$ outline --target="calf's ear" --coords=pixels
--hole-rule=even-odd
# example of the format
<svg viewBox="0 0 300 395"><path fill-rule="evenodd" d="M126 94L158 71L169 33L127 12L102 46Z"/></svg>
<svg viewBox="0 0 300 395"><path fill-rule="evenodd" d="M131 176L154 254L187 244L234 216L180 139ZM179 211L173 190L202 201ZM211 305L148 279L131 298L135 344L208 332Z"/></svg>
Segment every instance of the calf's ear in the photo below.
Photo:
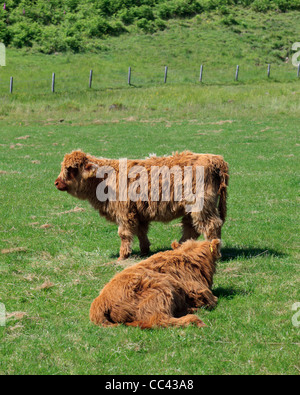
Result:
<svg viewBox="0 0 300 395"><path fill-rule="evenodd" d="M172 249L174 250L180 247L181 245L179 242L175 241L171 244Z"/></svg>
<svg viewBox="0 0 300 395"><path fill-rule="evenodd" d="M214 251L211 251L217 255L215 256L221 257L221 244L222 244L220 239L216 239L212 240L212 241L210 245L212 250Z"/></svg>
<svg viewBox="0 0 300 395"><path fill-rule="evenodd" d="M98 167L96 164L88 162L89 163L85 164L84 169L83 167L82 177L85 179L96 177L97 173Z"/></svg>

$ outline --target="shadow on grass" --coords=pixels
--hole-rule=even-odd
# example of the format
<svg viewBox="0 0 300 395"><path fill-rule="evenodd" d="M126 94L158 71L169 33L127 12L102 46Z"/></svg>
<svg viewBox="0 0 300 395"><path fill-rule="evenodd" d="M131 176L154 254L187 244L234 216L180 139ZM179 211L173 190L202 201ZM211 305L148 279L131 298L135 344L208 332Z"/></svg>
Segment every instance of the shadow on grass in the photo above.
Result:
<svg viewBox="0 0 300 395"><path fill-rule="evenodd" d="M283 257L286 255L280 252L271 249L265 248L254 248L250 247L248 248L223 248L221 252L222 254L221 262L227 262L232 260L241 258L244 259L252 259L256 257L263 256L268 256ZM138 259L146 259L155 254L160 252L169 251L172 247L166 247L162 248L157 248L152 250L146 255L142 255L138 249L132 251L131 258ZM119 253L110 255L111 259L116 259L119 257Z"/></svg>
<svg viewBox="0 0 300 395"><path fill-rule="evenodd" d="M222 255L221 262L225 262L241 258L246 259L250 259L261 256L269 256L282 257L286 254L270 249L266 248L253 248L249 247L251 248L225 248L221 250Z"/></svg>
<svg viewBox="0 0 300 395"><path fill-rule="evenodd" d="M213 288L213 293L216 297L221 298L223 298L229 300L233 299L236 296L241 295L239 296L244 296L249 294L253 291L249 290L247 292L247 290L229 287L218 287L214 289Z"/></svg>
<svg viewBox="0 0 300 395"><path fill-rule="evenodd" d="M142 260L142 259L146 259L157 253L171 250L171 249L170 245L169 247L160 248L151 250L148 254L141 254L140 250L136 249L132 250L132 252L130 258ZM119 253L115 254L111 254L110 256L112 259L116 259L119 257Z"/></svg>

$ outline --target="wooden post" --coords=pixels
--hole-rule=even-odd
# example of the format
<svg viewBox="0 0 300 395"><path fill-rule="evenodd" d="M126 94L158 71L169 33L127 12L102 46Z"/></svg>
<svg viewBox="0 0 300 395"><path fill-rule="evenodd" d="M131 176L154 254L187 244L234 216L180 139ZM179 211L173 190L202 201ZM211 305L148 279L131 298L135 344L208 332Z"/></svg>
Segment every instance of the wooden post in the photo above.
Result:
<svg viewBox="0 0 300 395"><path fill-rule="evenodd" d="M167 81L168 66L165 66L164 81L165 84Z"/></svg>
<svg viewBox="0 0 300 395"><path fill-rule="evenodd" d="M12 95L13 91L13 77L10 77L10 92Z"/></svg>
<svg viewBox="0 0 300 395"><path fill-rule="evenodd" d="M237 65L235 79L235 81L238 81L239 75L239 65Z"/></svg>
<svg viewBox="0 0 300 395"><path fill-rule="evenodd" d="M268 78L270 78L271 70L271 64L268 64Z"/></svg>
<svg viewBox="0 0 300 395"><path fill-rule="evenodd" d="M299 62L297 73L297 77L300 78L300 64Z"/></svg>
<svg viewBox="0 0 300 395"><path fill-rule="evenodd" d="M201 65L200 70L200 76L199 81L202 82L203 80L203 65Z"/></svg>
<svg viewBox="0 0 300 395"><path fill-rule="evenodd" d="M128 85L131 85L131 67L129 67L128 72Z"/></svg>
<svg viewBox="0 0 300 395"><path fill-rule="evenodd" d="M52 93L56 92L55 91L55 73L53 73L52 76Z"/></svg>
<svg viewBox="0 0 300 395"><path fill-rule="evenodd" d="M90 70L89 83L89 88L92 88L92 84L93 70Z"/></svg>

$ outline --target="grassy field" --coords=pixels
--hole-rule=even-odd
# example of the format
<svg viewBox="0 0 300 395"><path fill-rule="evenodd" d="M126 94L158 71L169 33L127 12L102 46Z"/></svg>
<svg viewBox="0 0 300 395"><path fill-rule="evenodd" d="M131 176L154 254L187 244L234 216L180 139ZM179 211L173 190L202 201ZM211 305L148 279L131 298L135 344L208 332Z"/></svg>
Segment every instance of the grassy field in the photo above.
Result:
<svg viewBox="0 0 300 395"><path fill-rule="evenodd" d="M280 74L281 78L261 79L253 72L253 78L237 84L228 79L225 83L219 79L201 86L192 81L177 80L164 85L156 81L131 87L118 83L110 87L108 78L104 76L103 87L76 90L77 84L71 79L72 91L58 88L57 94L45 93L38 83L29 86L24 83L12 96L1 90L0 103L0 219L0 302L5 304L7 314L6 327L0 327L0 374L299 374L299 327L292 325L292 305L299 301L299 148L300 84L294 77L295 70L290 64L278 65L278 69L290 70L290 74ZM78 148L99 156L122 158L144 157L153 152L162 155L185 149L222 154L229 163L231 172L227 221L223 229L223 258L219 263L213 290L220 300L214 311L201 310L198 314L208 326L204 329L188 328L145 331L121 326L113 329L98 328L88 321L89 306L106 282L125 267L116 261L120 244L116 226L105 221L87 204L57 191L54 186L64 154ZM49 56L8 51L8 66L0 72L7 77L12 73L21 79L27 74L34 81L34 70L41 70L48 75L57 69L76 75L75 70L90 69L81 54ZM141 48L140 66L144 62L147 50L155 56L166 32L156 36L129 36L119 44L114 37L107 42L109 49L102 62L117 69L118 50L123 47ZM168 248L173 240L180 237L179 220L168 224L153 223L150 231L151 251L155 252ZM252 54L252 63L245 58L239 59L242 67L254 68L257 52ZM136 240L129 264L141 260ZM190 70L196 68L196 58L191 62L182 55L181 62ZM102 68L98 55L89 55L90 63ZM188 28L177 26L167 32L175 37L176 28L187 34ZM127 58L120 61L126 73ZM170 53L165 60L172 62ZM237 63L234 58L228 67ZM224 54L224 64L229 58Z"/></svg>

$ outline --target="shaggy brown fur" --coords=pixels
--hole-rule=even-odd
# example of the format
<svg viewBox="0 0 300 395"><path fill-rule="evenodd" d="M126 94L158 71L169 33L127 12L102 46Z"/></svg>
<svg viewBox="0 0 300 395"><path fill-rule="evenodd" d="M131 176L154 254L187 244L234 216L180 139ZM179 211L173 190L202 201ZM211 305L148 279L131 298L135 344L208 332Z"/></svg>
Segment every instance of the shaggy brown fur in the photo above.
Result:
<svg viewBox="0 0 300 395"><path fill-rule="evenodd" d="M119 161L115 160L96 158L79 151L75 151L70 154L66 155L62 164L61 172L55 183L57 189L67 192L80 199L88 200L103 217L119 225L118 233L121 239L120 259L125 259L131 254L131 247L134 235L138 236L142 254L148 254L150 245L147 235L150 221L157 221L167 222L182 216L182 225L183 233L180 243L190 239L197 239L200 234L204 234L207 241L216 238L221 238L221 228L226 218L226 203L228 179L228 166L221 156L206 154L196 154L186 151L182 153L176 153L172 156L166 157L153 157L142 160L127 160L127 174L136 165L142 166L148 171L148 201L140 201L134 202L128 199L126 202L118 201L119 181ZM197 166L204 166L204 206L202 211L189 213L186 208L188 204L185 200L175 201L174 196L174 176L171 174L170 201L162 201L162 176L159 182L159 201L151 201L150 189L151 185L151 169L154 165L160 167L166 166L170 169L174 166L178 166L184 175L184 166L193 166L193 190L195 194L195 170ZM116 171L116 191L117 201L108 201L102 202L97 199L96 192L97 186L104 180L96 177L97 171L101 166L110 166ZM127 182L129 187L137 178L133 179L128 177Z"/></svg>
<svg viewBox="0 0 300 395"><path fill-rule="evenodd" d="M220 240L216 239L211 242L206 241L202 242L190 240L181 245L175 241L172 245L174 250L159 253L118 273L103 289L98 297L93 301L90 311L90 318L93 323L102 326L115 326L121 323L131 326L137 326L144 328L175 326L179 327L191 324L201 327L206 325L198 317L192 314L198 307L214 307L218 301L211 291L216 265L216 261L220 256Z"/></svg>

